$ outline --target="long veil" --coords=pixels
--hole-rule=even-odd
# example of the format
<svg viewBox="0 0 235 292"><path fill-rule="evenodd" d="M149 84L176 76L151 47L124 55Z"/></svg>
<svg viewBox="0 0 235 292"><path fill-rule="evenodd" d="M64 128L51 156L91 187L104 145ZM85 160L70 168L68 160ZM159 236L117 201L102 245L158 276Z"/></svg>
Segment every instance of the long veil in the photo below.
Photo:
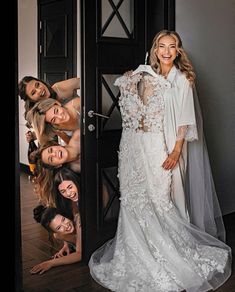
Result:
<svg viewBox="0 0 235 292"><path fill-rule="evenodd" d="M222 215L218 200L212 175L206 144L203 132L203 121L196 89L195 86L193 91L195 110L198 132L198 140L188 143L188 156L186 180L185 191L186 189L186 196L190 217L191 223L199 227L200 229L225 242L225 230L223 222Z"/></svg>

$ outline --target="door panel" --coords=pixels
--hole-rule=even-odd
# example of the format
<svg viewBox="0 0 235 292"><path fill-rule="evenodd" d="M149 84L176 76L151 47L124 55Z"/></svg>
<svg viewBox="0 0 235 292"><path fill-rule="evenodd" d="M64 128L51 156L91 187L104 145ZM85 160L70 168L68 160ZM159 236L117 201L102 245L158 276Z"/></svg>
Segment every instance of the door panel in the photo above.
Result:
<svg viewBox="0 0 235 292"><path fill-rule="evenodd" d="M121 133L121 117L118 105L119 90L113 84L117 77L121 75L126 71L135 68L138 64L143 62L145 54L145 0L82 0L83 19L82 25L83 42L82 46L83 50L82 57L83 64L82 75L83 120L84 124L82 142L82 215L83 237L83 259L87 261L93 251L108 239L115 235L119 210L119 199L118 162L118 152ZM109 119L97 116L89 117L88 112L91 110L109 117Z"/></svg>
<svg viewBox="0 0 235 292"><path fill-rule="evenodd" d="M39 0L38 4L39 18L39 27L40 31L39 36L39 77L49 83L52 84L56 82L76 76L76 59L74 53L74 46L76 46L76 0L62 0L58 1L44 0Z"/></svg>

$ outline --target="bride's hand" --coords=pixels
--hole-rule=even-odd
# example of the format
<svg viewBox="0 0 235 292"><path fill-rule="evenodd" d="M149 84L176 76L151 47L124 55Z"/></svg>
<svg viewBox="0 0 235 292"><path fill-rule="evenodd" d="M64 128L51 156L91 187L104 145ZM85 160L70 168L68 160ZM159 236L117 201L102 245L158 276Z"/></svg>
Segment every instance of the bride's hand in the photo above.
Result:
<svg viewBox="0 0 235 292"><path fill-rule="evenodd" d="M174 168L176 165L180 157L180 152L179 152L175 150L173 150L169 155L165 161L163 162L162 166L165 170L169 170Z"/></svg>

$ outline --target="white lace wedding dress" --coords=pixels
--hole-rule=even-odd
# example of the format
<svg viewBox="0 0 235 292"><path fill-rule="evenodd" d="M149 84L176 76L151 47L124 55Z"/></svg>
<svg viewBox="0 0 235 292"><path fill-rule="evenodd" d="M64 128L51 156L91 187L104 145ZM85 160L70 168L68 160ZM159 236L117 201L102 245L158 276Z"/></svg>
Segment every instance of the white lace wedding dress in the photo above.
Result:
<svg viewBox="0 0 235 292"><path fill-rule="evenodd" d="M156 78L145 74L139 74L131 77L123 76L117 79L115 84L120 87L121 94L119 102L123 121L123 131L120 145L119 160L119 173L121 197L121 205L117 231L115 238L111 240L94 252L89 262L90 271L92 276L97 282L113 291L128 292L181 291L185 290L190 292L205 291L216 288L223 284L230 275L230 248L226 245L208 234L201 231L182 218L170 198L171 178L171 171L167 171L162 168L162 164L167 156L167 152L163 129L164 117L164 101L162 93L167 85L163 77Z"/></svg>

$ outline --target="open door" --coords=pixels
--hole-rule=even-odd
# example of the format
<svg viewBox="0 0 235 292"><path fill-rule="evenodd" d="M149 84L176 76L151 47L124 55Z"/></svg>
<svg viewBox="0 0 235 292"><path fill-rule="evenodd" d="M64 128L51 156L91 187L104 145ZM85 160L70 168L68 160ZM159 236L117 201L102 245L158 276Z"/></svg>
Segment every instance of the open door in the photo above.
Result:
<svg viewBox="0 0 235 292"><path fill-rule="evenodd" d="M83 125L82 148L82 203L83 249L83 258L86 262L93 251L110 238L115 235L119 210L119 187L117 173L119 143L121 135L121 118L118 103L119 91L113 84L115 79L126 71L135 68L139 63L143 63L145 58L145 0L82 0L82 32L83 38L82 49L82 83Z"/></svg>

